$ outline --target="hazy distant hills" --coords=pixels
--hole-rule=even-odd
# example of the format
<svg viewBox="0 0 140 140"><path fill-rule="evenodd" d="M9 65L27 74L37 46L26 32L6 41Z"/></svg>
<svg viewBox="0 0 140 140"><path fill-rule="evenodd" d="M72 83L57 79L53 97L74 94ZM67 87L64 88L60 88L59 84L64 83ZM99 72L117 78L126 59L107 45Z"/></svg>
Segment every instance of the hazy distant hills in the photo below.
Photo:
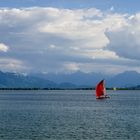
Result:
<svg viewBox="0 0 140 140"><path fill-rule="evenodd" d="M127 71L114 76L110 76L97 73L84 73L79 71L74 73L68 74L38 74L40 73L32 75L40 78L45 79L56 82L58 85L59 83L61 88L62 84L64 88L65 87L67 82L67 86L70 85L70 87L74 87L74 85L80 87L95 87L95 86L101 79L105 79L106 81L106 85L109 87L128 87L140 85L140 73L133 71Z"/></svg>
<svg viewBox="0 0 140 140"><path fill-rule="evenodd" d="M105 79L106 81L106 85L109 87L130 87L140 85L140 73L139 73L135 71L127 71L114 76L110 76L97 73L84 73L79 71L71 74L40 74L40 73L32 75L43 79L45 79L56 82L57 84L66 83L70 83L75 85L79 87L95 87L95 86L101 79Z"/></svg>
<svg viewBox="0 0 140 140"><path fill-rule="evenodd" d="M121 73L107 80L107 84L112 87L116 87L114 86L119 87L130 87L140 85L140 73L138 73L134 71L127 71L123 73Z"/></svg>
<svg viewBox="0 0 140 140"><path fill-rule="evenodd" d="M37 88L41 88L56 87L56 83L55 83L51 81L42 79L37 77L27 76L20 74L10 73L6 73L0 72L0 87L5 88L32 88L36 87Z"/></svg>
<svg viewBox="0 0 140 140"><path fill-rule="evenodd" d="M0 87L3 88L68 88L87 87L95 87L96 84L102 79L106 79L106 83L107 87L131 87L135 86L139 87L140 83L140 73L138 73L134 71L127 71L114 76L110 76L94 73L85 73L78 71L78 72L70 74L43 74L39 73L27 75L5 72L0 72Z"/></svg>
<svg viewBox="0 0 140 140"><path fill-rule="evenodd" d="M59 84L66 83L70 83L75 85L92 86L96 85L99 80L100 80L104 78L104 79L108 79L109 77L105 75L94 73L84 73L79 71L74 73L68 74L64 74L60 73L56 74L53 73L49 74L51 73L46 74L42 74L40 73L32 75L33 76L38 77L43 79L47 79L48 80L53 81Z"/></svg>

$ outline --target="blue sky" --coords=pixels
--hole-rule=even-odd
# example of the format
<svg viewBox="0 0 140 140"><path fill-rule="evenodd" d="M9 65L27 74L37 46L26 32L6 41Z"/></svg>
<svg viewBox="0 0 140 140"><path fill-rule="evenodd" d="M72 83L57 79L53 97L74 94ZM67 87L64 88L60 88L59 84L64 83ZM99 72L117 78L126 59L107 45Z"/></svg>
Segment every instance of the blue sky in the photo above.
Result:
<svg viewBox="0 0 140 140"><path fill-rule="evenodd" d="M38 6L49 7L66 8L88 8L95 7L104 10L106 10L113 6L116 11L119 12L127 12L131 13L134 12L138 12L139 10L140 5L140 1L138 0L0 0L0 7L27 7Z"/></svg>
<svg viewBox="0 0 140 140"><path fill-rule="evenodd" d="M79 71L86 72L91 72L111 74L116 74L125 71L132 70L140 72L140 43L139 39L140 35L140 2L137 0L72 0L65 0L0 0L0 66L0 70L4 71L28 73L35 72L41 72L45 73L50 72L58 73L59 72L66 73Z"/></svg>

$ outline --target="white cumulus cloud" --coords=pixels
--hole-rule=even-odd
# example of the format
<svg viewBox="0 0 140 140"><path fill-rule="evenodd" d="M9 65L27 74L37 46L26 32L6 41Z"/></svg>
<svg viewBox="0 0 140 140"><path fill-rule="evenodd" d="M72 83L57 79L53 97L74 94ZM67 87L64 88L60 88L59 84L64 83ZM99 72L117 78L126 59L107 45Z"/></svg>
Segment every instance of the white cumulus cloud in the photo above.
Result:
<svg viewBox="0 0 140 140"><path fill-rule="evenodd" d="M0 8L0 42L5 42L0 44L0 52L3 57L8 59L20 61L23 67L18 63L5 65L5 69L18 69L28 70L29 66L31 71L53 72L68 71L74 71L79 70L87 72L96 71L96 72L101 71L118 72L122 70L128 69L132 70L132 65L135 70L139 71L139 64L138 62L140 58L140 43L139 39L140 33L140 14L138 13L132 15L126 14L115 13L115 10L112 6L111 11L102 11L98 9L94 8L86 9L68 9L48 7L32 7L28 8ZM16 64L17 67L13 66ZM1 53L6 52L8 53Z"/></svg>
<svg viewBox="0 0 140 140"><path fill-rule="evenodd" d="M127 18L127 25L122 28L121 28L118 30L110 32L107 32L106 34L109 39L110 43L109 41L108 48L111 50L115 52L118 56L131 59L135 59L140 60L140 39L139 41L140 33L140 26L139 28L140 22L140 13L135 14L137 15L131 15L131 16Z"/></svg>
<svg viewBox="0 0 140 140"><path fill-rule="evenodd" d="M0 51L5 52L7 52L9 48L8 46L2 43L0 43Z"/></svg>

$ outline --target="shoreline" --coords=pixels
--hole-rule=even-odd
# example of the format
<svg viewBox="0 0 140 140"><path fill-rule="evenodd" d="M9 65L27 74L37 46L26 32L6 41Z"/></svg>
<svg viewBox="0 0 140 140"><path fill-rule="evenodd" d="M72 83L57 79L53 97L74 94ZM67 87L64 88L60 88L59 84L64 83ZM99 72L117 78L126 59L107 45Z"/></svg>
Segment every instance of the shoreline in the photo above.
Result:
<svg viewBox="0 0 140 140"><path fill-rule="evenodd" d="M95 90L95 88L0 88L0 91L7 90ZM114 90L115 89L111 88L106 88L106 90L113 90L115 91L118 90L140 90L139 88L117 88Z"/></svg>

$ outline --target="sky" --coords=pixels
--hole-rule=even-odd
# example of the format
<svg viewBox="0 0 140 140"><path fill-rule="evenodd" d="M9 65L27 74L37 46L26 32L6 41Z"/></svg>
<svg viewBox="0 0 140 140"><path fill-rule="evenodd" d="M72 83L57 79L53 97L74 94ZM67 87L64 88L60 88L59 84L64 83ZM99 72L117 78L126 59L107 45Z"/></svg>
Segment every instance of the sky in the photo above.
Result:
<svg viewBox="0 0 140 140"><path fill-rule="evenodd" d="M107 74L115 74L127 71L135 71L140 72L140 25L140 1L136 0L73 0L67 1L69 0L0 0L0 70L3 71L23 73L70 73L78 71L87 72L85 73L93 72Z"/></svg>

